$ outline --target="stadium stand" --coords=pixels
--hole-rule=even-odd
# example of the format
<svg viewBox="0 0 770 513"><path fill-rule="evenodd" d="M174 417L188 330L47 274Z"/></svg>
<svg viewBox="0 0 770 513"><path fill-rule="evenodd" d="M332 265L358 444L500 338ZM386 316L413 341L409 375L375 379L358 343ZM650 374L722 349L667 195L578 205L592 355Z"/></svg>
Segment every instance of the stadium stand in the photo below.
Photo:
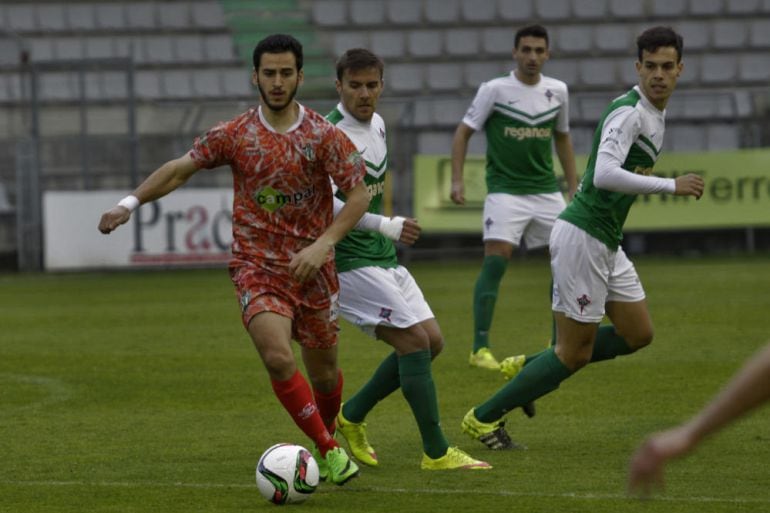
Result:
<svg viewBox="0 0 770 513"><path fill-rule="evenodd" d="M79 188L87 186L126 187L130 184L129 164L145 172L173 153L184 151L192 136L219 120L228 118L256 100L250 81L251 55L255 42L268 33L289 32L305 44L305 81L301 96L310 106L329 106L335 101L333 60L350 47L368 47L386 59L386 92L382 100L393 139L405 141L400 156L406 174L411 153L448 153L453 131L480 83L512 69L511 50L514 28L534 21L548 26L552 39L552 57L544 72L567 82L571 91L571 120L576 152L587 152L595 125L608 101L637 82L632 60L635 35L644 27L662 23L676 27L685 37L685 72L669 108L670 150L730 149L770 143L768 116L770 67L770 0L262 0L98 1L6 0L0 5L0 146L11 149L7 165L0 167L0 181L6 184L11 206L15 199L14 145L30 133L31 69L38 85L36 94L41 161L44 165L43 190L50 187ZM83 147L136 152L135 163L93 157L83 174ZM213 173L196 182L206 186L229 182L226 173ZM472 153L484 153L483 137L472 138Z"/></svg>

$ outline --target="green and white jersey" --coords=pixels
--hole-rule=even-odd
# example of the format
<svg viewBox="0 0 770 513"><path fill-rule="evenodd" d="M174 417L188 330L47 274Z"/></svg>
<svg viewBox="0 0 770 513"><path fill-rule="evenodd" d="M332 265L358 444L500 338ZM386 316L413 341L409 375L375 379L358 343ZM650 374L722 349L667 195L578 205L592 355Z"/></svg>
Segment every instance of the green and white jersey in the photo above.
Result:
<svg viewBox="0 0 770 513"><path fill-rule="evenodd" d="M464 124L477 131L483 128L486 132L487 148L486 182L489 193L505 193L518 195L559 192L559 187L553 170L552 151L553 130L565 133L569 131L568 100L568 88L564 82L542 75L538 83L531 86L523 83L512 73L481 84L473 101L462 120Z"/></svg>
<svg viewBox="0 0 770 513"><path fill-rule="evenodd" d="M381 212L388 158L387 151L385 123L376 112L369 123L359 121L349 114L341 103L325 117L349 137L363 157L366 165L365 183L371 197L368 212L377 214ZM341 241L335 247L335 260L338 272L343 272L367 266L376 266L388 268L398 267L395 247L393 242L378 232L359 230L354 229ZM337 196L344 201L344 195L338 190Z"/></svg>
<svg viewBox="0 0 770 513"><path fill-rule="evenodd" d="M585 173L573 200L559 217L579 227L615 251L619 246L623 235L622 230L629 211L638 194L658 192L672 192L676 189L674 180L650 176L661 150L665 128L665 111L657 110L636 86L625 94L613 100L603 114L594 135L592 149Z"/></svg>

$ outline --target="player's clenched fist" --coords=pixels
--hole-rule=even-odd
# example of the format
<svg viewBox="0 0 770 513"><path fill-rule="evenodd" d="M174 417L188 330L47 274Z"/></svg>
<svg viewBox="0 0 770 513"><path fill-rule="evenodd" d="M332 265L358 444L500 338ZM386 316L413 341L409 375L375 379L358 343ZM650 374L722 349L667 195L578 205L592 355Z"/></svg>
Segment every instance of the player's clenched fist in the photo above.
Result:
<svg viewBox="0 0 770 513"><path fill-rule="evenodd" d="M98 227L99 231L104 234L108 234L114 230L119 226L127 222L131 216L131 212L128 208L118 205L115 206L102 214Z"/></svg>

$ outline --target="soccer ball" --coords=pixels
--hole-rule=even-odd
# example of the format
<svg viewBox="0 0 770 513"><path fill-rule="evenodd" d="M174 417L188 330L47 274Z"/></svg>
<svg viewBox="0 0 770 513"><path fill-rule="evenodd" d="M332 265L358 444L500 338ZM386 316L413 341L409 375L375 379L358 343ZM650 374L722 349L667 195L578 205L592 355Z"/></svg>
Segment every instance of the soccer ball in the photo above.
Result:
<svg viewBox="0 0 770 513"><path fill-rule="evenodd" d="M285 443L281 443L271 447L264 452L257 463L256 472L256 482L262 496L275 504L279 505L304 502L315 490L319 482L319 471L317 463L308 450L301 446Z"/></svg>

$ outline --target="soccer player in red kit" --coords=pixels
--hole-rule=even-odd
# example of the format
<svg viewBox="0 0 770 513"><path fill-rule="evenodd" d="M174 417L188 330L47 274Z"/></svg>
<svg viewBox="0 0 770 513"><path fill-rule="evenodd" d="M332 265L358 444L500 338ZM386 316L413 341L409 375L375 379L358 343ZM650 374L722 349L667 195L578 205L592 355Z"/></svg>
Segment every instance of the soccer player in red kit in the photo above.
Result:
<svg viewBox="0 0 770 513"><path fill-rule="evenodd" d="M278 34L266 37L254 48L252 81L260 90L261 105L216 126L195 141L190 152L159 167L130 195L100 217L99 230L107 234L128 220L136 207L164 196L184 184L197 170L229 165L233 174L234 190L232 258L228 268L241 305L243 322L268 372L275 394L301 430L317 445L329 468L329 480L340 485L358 474L358 467L332 437L344 382L337 366L337 311L338 282L334 264L334 246L353 227L368 207L369 195L363 183L365 164L354 146L344 134L319 115L293 99L302 80L302 45L291 36ZM347 197L344 209L334 218L330 177ZM312 388L299 371L291 348L291 339L298 341Z"/></svg>

